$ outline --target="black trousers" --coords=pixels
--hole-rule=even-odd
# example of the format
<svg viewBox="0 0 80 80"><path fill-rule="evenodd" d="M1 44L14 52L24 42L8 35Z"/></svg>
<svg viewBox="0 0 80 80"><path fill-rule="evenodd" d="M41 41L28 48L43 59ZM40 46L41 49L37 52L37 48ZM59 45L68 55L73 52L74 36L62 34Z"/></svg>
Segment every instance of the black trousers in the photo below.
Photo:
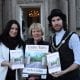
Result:
<svg viewBox="0 0 80 80"><path fill-rule="evenodd" d="M75 70L62 76L57 78L55 78L49 74L47 76L47 80L80 80L80 71L79 70Z"/></svg>
<svg viewBox="0 0 80 80"><path fill-rule="evenodd" d="M12 70L8 68L8 71L6 76L6 80L16 80L15 73L16 75L16 71L14 70Z"/></svg>

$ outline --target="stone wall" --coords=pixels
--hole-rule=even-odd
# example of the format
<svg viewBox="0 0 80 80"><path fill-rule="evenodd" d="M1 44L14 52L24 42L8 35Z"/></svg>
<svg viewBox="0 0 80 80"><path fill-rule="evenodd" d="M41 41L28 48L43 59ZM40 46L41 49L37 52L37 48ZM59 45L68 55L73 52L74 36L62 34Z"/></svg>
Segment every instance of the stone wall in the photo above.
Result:
<svg viewBox="0 0 80 80"><path fill-rule="evenodd" d="M28 5L28 7L30 3L30 5L33 4L31 5L39 4L40 2L41 10L41 23L44 27L45 29L45 33L48 32L49 28L48 30L48 22L47 18L50 12L53 8L58 8L62 9L62 10L67 16L67 22L69 23L70 27L69 28L74 31L76 31L76 27L80 28L80 22L79 24L80 18L79 14L80 16L80 0L0 0L0 18L1 16L0 21L0 26L4 25L3 26L3 28L4 28L7 21L11 19L17 19L17 16L15 15L19 15L16 13L18 12L18 8L16 8L20 6L18 5L21 5L25 7ZM2 29L2 28L1 26L0 29L0 33ZM45 34L46 38L48 35L49 34ZM2 5L2 1L3 3L3 8ZM20 7L21 9L23 8L21 7ZM3 25L2 23L3 21Z"/></svg>

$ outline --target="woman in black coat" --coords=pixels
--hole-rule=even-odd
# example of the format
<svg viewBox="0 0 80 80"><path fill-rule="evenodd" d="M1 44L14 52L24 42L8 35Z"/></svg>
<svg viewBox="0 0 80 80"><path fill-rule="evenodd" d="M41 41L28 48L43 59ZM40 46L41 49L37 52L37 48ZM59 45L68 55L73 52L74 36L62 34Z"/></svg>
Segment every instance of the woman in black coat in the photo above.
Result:
<svg viewBox="0 0 80 80"><path fill-rule="evenodd" d="M29 37L26 41L26 44L33 45L48 45L49 47L49 52L51 52L51 47L49 43L49 42L43 40L43 33L44 35L43 29L40 23L34 23L30 26L29 30L30 38ZM29 80L40 80L41 79L40 76L36 75L30 75L28 79Z"/></svg>

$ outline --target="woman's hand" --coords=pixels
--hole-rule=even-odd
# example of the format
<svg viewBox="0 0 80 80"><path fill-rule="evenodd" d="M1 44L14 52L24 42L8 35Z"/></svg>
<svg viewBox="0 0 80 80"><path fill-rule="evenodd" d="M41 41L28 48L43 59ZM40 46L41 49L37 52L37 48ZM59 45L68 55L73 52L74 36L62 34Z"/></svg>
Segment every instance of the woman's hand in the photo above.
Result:
<svg viewBox="0 0 80 80"><path fill-rule="evenodd" d="M1 64L1 66L3 66L11 68L11 63L10 65L9 61L3 61Z"/></svg>

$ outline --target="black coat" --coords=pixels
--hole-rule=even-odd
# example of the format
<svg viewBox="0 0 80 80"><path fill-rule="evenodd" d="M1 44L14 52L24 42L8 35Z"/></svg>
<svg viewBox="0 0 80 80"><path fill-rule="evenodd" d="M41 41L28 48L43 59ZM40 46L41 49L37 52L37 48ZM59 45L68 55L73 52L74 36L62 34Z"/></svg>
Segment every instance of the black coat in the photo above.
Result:
<svg viewBox="0 0 80 80"><path fill-rule="evenodd" d="M51 46L49 42L45 41L42 39L36 44L39 45L48 45L49 47L49 52L53 52L51 50ZM35 45L34 40L33 38L28 38L25 42L25 46L28 45ZM39 80L44 80L40 78L39 78ZM32 76L34 75L29 75L29 77ZM26 80L28 80L27 77Z"/></svg>

